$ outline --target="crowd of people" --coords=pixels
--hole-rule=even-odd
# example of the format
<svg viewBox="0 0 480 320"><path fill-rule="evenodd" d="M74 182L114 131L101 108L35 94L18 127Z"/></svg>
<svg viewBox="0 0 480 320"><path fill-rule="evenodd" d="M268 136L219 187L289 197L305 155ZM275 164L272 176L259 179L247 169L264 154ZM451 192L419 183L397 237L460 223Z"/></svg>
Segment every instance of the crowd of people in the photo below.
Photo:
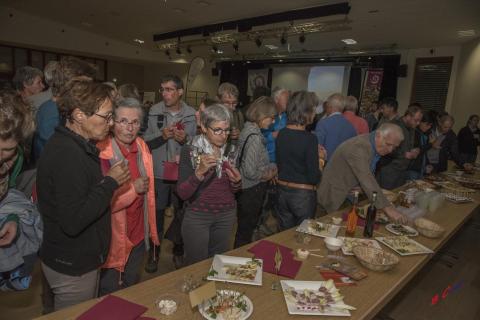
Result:
<svg viewBox="0 0 480 320"><path fill-rule="evenodd" d="M419 103L410 104L403 115L399 114L397 100L386 98L372 105L364 118L358 115L359 104L356 97L333 93L319 109L319 100L315 93L305 91L291 92L286 88L274 88L271 97L261 95L244 108L238 108L239 91L233 83L221 83L214 99L205 98L197 109L184 102L183 81L178 76L168 75L161 79L161 102L148 108L141 103L139 91L134 84L116 85L94 81L96 71L88 62L69 57L47 64L44 72L29 66L19 69L13 80L14 90L1 90L0 98L0 290L23 290L29 287L33 265L38 255L43 275L44 312L58 310L138 283L141 268L150 273L157 272L162 238L173 242L173 263L177 269L231 249L248 244L268 219L276 221L279 231L297 226L304 220L335 211L351 202L354 191L361 191L369 199L378 194L377 204L393 221L404 222L409 220L387 200L381 190L398 188L408 180L421 178L426 174L445 171L449 159L465 170L472 170L480 143L479 116L473 114L457 136L452 129L455 120L450 114L426 112ZM18 186L25 176L33 177L34 183L20 192ZM173 207L173 220L165 231L166 209Z"/></svg>

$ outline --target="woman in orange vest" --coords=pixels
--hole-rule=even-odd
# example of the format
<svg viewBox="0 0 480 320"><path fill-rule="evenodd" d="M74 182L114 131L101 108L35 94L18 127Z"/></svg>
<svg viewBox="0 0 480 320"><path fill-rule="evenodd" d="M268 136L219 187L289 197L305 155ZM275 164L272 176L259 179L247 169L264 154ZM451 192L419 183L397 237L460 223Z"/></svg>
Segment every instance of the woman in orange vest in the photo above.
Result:
<svg viewBox="0 0 480 320"><path fill-rule="evenodd" d="M152 156L146 144L138 135L141 126L142 110L139 101L133 98L127 98L117 102L118 106L115 111L114 118L113 134L108 138L97 144L100 154L101 165L103 172L107 172L109 167L122 160L130 170L131 180L116 191L111 202L112 219L112 238L108 258L103 266L100 281L99 295L105 295L120 289L136 284L139 280L140 269L143 263L144 254L149 250L150 241L156 246L160 245L156 226L153 169Z"/></svg>

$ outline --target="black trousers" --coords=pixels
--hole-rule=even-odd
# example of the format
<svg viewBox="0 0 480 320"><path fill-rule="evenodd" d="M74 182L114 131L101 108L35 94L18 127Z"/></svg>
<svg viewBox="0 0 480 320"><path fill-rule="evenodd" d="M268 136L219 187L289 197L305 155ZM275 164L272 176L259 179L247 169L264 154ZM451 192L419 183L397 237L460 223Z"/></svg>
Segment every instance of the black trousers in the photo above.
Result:
<svg viewBox="0 0 480 320"><path fill-rule="evenodd" d="M277 214L280 228L282 231L299 225L303 220L314 218L316 211L316 191L310 190L296 189L280 185L277 190L278 194L278 203L277 207L278 209Z"/></svg>
<svg viewBox="0 0 480 320"><path fill-rule="evenodd" d="M234 247L237 248L251 242L252 237L254 230L256 227L260 216L262 212L263 204L267 187L267 182L262 182L252 187L241 190L237 197L237 207L238 209L237 214L238 224Z"/></svg>

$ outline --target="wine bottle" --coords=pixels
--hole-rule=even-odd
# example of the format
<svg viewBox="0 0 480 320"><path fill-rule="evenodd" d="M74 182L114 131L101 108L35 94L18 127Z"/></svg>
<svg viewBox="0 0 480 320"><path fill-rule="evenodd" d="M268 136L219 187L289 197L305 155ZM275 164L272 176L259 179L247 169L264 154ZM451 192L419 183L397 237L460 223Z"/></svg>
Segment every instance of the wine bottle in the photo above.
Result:
<svg viewBox="0 0 480 320"><path fill-rule="evenodd" d="M376 204L377 196L377 192L373 192L372 197L372 201L369 207L368 208L366 216L366 220L364 230L364 237L366 237L371 238L373 235L376 217L376 211L377 213Z"/></svg>
<svg viewBox="0 0 480 320"><path fill-rule="evenodd" d="M357 216L357 209L359 192L355 190L354 195L354 200L352 208L349 214L348 213L346 234L350 236L354 236L356 229L358 217Z"/></svg>

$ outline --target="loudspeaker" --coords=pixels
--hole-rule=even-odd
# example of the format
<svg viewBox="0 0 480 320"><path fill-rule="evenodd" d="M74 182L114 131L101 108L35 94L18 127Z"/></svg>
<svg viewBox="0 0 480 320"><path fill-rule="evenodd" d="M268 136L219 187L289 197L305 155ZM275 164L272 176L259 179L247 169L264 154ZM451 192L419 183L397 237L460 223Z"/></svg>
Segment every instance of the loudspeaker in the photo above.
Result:
<svg viewBox="0 0 480 320"><path fill-rule="evenodd" d="M406 64L401 64L403 65L399 65L397 71L397 76L400 77L407 77L407 73L408 65Z"/></svg>
<svg viewBox="0 0 480 320"><path fill-rule="evenodd" d="M217 67L213 67L215 68L212 68L212 76L219 76L219 69Z"/></svg>

